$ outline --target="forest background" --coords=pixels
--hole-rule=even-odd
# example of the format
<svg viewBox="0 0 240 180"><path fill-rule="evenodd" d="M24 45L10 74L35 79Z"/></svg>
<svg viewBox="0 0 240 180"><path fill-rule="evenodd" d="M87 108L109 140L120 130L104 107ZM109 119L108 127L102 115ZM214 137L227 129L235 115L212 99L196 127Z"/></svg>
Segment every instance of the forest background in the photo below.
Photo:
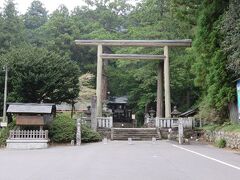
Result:
<svg viewBox="0 0 240 180"><path fill-rule="evenodd" d="M1 10L0 17L0 66L9 65L8 102L52 102L59 103L63 102L74 103L79 96L79 77L87 73L96 75L96 49L88 47L78 47L74 44L74 40L79 39L135 39L148 40L181 39L193 39L192 48L179 48L170 50L171 101L172 107L176 105L181 112L192 108L198 107L200 117L210 120L221 122L229 120L229 106L236 103L236 87L234 80L240 77L240 2L236 0L143 0L134 6L126 0L86 0L86 6L76 7L71 13L63 4L50 15L39 0L33 1L25 14L18 14L14 0L7 0ZM130 105L138 118L142 117L147 108L156 108L157 61L110 61L107 69L108 85L108 90L112 96L128 95ZM158 48L114 48L108 49L114 53L128 53L163 54L162 49ZM4 72L1 67L0 76L0 104L1 110L3 105ZM95 88L95 79L89 84Z"/></svg>

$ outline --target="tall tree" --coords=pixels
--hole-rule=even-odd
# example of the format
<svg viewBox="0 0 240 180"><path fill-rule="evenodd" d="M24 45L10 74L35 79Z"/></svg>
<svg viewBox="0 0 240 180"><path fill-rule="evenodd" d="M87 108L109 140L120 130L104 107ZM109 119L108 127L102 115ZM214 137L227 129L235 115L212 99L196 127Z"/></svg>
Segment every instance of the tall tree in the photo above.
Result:
<svg viewBox="0 0 240 180"><path fill-rule="evenodd" d="M227 64L228 68L234 76L234 78L239 78L240 76L240 42L239 44L240 36L240 2L237 0L231 0L229 5L229 9L224 16L223 25L221 29L225 36L222 45L222 47L227 56L227 60L228 60Z"/></svg>
<svg viewBox="0 0 240 180"><path fill-rule="evenodd" d="M13 0L7 0L4 8L2 22L1 26L0 39L0 52L4 52L9 49L12 45L16 45L21 43L25 40L24 33L24 27L23 23L21 19L18 15L18 13L15 7L15 4Z"/></svg>
<svg viewBox="0 0 240 180"><path fill-rule="evenodd" d="M222 20L223 15L228 6L228 1L215 0L210 2L210 1L205 0L202 5L199 16L198 23L196 38L194 42L194 48L195 52L196 60L193 67L194 72L196 76L195 80L195 84L202 89L202 94L200 106L202 115L209 119L222 120L227 117L228 114L227 107L233 96L233 89L231 85L231 76L226 68L226 56L220 46L224 36L221 32L221 28Z"/></svg>
<svg viewBox="0 0 240 180"><path fill-rule="evenodd" d="M47 10L44 8L42 3L40 2L42 1L34 0L31 4L31 5L28 9L25 15L24 16L24 23L26 28L29 29L34 29L38 28L47 22Z"/></svg>
<svg viewBox="0 0 240 180"><path fill-rule="evenodd" d="M95 1L89 0L91 1L87 1L87 6L83 7L79 7L75 8L72 14L71 18L81 33L76 37L79 39L119 39L125 35L128 21L127 20L127 16L130 11L132 7L127 0L116 0L112 1L108 0L103 1L101 0L93 0ZM72 50L73 54L71 58L78 62L81 67L82 73L86 73L86 72L90 71L95 74L96 70L96 50L85 47L78 47L74 46Z"/></svg>
<svg viewBox="0 0 240 180"><path fill-rule="evenodd" d="M65 56L71 56L71 48L74 44L74 40L75 40L79 33L79 29L75 26L72 20L71 20L69 12L66 6L62 5L60 7L51 14L49 20L42 26L38 30L38 31L42 38L42 41L43 45L48 47L48 49L52 50Z"/></svg>
<svg viewBox="0 0 240 180"><path fill-rule="evenodd" d="M5 54L0 57L2 63L7 62L9 66L9 89L8 102L33 102L37 103L44 102L50 102L54 103L67 102L71 103L78 97L79 89L79 67L66 56L61 56L55 53L44 48L39 48L28 45L23 45L18 48L12 48L9 52Z"/></svg>

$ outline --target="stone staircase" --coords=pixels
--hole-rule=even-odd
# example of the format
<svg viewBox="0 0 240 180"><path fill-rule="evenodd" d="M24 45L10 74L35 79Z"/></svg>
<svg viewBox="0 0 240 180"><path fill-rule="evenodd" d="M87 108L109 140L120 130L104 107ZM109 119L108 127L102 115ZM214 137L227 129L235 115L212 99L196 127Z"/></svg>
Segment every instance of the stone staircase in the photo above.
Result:
<svg viewBox="0 0 240 180"><path fill-rule="evenodd" d="M128 138L132 138L132 140L152 140L152 137L155 137L157 139L161 139L161 137L159 129L153 128L112 128L111 131L111 139L114 140L128 140Z"/></svg>

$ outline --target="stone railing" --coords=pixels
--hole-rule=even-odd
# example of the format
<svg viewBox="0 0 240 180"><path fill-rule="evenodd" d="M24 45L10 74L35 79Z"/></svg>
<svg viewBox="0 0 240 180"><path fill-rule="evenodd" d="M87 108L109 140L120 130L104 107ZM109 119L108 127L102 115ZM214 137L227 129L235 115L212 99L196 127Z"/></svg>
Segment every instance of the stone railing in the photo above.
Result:
<svg viewBox="0 0 240 180"><path fill-rule="evenodd" d="M181 122L183 126L183 128L192 128L194 126L194 122L193 118L157 118L156 116L155 121L155 125L156 127L167 128L171 128L178 127L179 122Z"/></svg>
<svg viewBox="0 0 240 180"><path fill-rule="evenodd" d="M178 127L178 118L160 118L156 117L155 120L155 126L158 127L165 128L169 128Z"/></svg>
<svg viewBox="0 0 240 180"><path fill-rule="evenodd" d="M22 139L28 139L26 140L35 139L48 139L48 130L11 130L9 134L9 139L13 140Z"/></svg>
<svg viewBox="0 0 240 180"><path fill-rule="evenodd" d="M97 117L97 124L99 128L112 128L113 124L113 118L111 117Z"/></svg>
<svg viewBox="0 0 240 180"><path fill-rule="evenodd" d="M179 118L179 121L181 121L183 125L183 128L191 128L195 127L195 121L193 117L190 117L186 118Z"/></svg>

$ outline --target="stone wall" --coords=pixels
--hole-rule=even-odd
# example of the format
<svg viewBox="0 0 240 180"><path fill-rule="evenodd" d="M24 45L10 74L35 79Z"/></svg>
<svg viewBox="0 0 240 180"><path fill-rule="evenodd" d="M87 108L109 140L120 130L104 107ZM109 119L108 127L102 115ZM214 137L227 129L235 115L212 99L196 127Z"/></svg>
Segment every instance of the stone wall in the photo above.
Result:
<svg viewBox="0 0 240 180"><path fill-rule="evenodd" d="M125 123L117 122L113 122L113 127L118 128L133 128L133 123Z"/></svg>
<svg viewBox="0 0 240 180"><path fill-rule="evenodd" d="M9 139L5 142L7 142L7 148L10 149L41 149L48 148L48 144L49 140L43 139Z"/></svg>
<svg viewBox="0 0 240 180"><path fill-rule="evenodd" d="M109 128L98 128L97 131L102 137L103 138L111 139L111 129Z"/></svg>
<svg viewBox="0 0 240 180"><path fill-rule="evenodd" d="M201 135L201 131L190 129L184 128L184 138L190 139L192 136L194 139L198 139ZM169 132L168 129L170 128L160 128L161 137L164 139L168 139ZM171 137L172 140L178 140L178 128L172 128Z"/></svg>
<svg viewBox="0 0 240 180"><path fill-rule="evenodd" d="M210 142L214 142L219 139L224 139L226 142L226 147L228 147L234 149L240 149L240 133L232 132L216 131L205 131L204 134L204 139Z"/></svg>

